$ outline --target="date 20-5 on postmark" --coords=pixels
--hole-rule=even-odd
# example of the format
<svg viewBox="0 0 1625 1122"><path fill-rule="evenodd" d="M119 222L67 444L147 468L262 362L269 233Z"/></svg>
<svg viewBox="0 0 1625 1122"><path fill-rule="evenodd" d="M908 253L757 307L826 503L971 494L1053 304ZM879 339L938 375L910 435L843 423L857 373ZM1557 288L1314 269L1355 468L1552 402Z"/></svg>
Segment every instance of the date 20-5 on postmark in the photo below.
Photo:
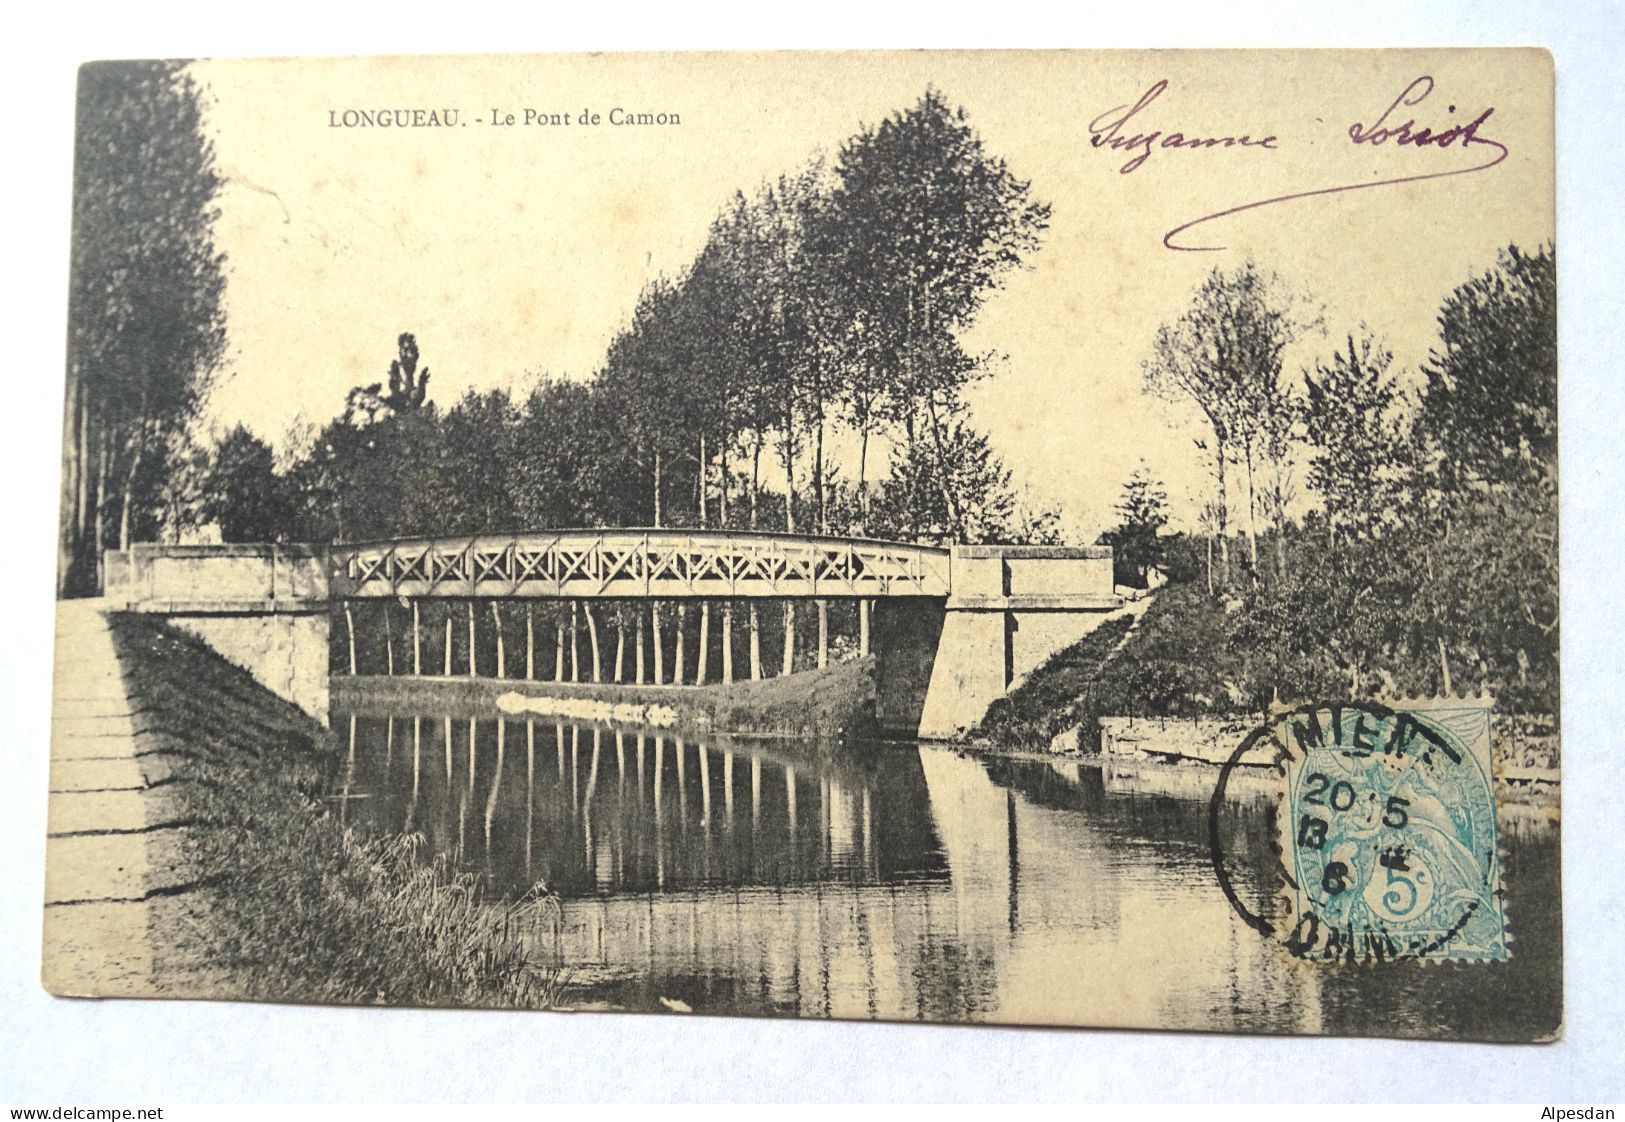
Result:
<svg viewBox="0 0 1625 1122"><path fill-rule="evenodd" d="M1291 952L1305 959L1371 961L1399 958L1492 961L1509 959L1491 760L1489 700L1440 699L1386 706L1365 701L1304 706L1276 719L1273 730L1286 786L1278 817L1287 914L1282 933Z"/></svg>

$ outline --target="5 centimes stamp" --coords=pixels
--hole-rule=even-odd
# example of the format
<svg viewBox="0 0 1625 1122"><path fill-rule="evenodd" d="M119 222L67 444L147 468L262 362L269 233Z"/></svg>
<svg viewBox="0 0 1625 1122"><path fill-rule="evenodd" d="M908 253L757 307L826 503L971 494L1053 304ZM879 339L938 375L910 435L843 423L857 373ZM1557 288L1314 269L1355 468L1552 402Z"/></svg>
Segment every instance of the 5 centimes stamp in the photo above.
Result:
<svg viewBox="0 0 1625 1122"><path fill-rule="evenodd" d="M1287 913L1281 933L1290 952L1305 959L1375 962L1398 958L1494 961L1509 959L1490 748L1490 700L1444 699L1386 705L1358 702L1307 705L1273 721L1285 791L1278 817Z"/></svg>

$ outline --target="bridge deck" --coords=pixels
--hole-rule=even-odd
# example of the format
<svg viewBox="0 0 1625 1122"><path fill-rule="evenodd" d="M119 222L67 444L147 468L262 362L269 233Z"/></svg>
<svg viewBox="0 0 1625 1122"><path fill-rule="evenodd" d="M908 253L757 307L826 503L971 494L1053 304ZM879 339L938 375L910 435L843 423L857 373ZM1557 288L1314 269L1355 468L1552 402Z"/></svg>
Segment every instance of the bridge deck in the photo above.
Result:
<svg viewBox="0 0 1625 1122"><path fill-rule="evenodd" d="M659 529L550 531L453 539L418 539L335 545L331 551L331 593L335 598L430 597L499 597L547 599L824 598L947 597L950 584L949 548L870 540L751 532Z"/></svg>

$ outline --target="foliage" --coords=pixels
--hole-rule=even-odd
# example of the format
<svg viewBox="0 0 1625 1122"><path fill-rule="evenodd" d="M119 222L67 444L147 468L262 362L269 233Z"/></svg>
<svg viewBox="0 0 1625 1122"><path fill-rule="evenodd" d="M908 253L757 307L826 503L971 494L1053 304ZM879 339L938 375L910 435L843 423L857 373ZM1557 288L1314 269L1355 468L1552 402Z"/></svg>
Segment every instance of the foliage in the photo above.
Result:
<svg viewBox="0 0 1625 1122"><path fill-rule="evenodd" d="M1439 487L1452 494L1479 485L1533 483L1555 494L1557 459L1556 304L1556 254L1548 244L1529 254L1514 245L1501 252L1494 267L1455 289L1439 313L1439 341L1423 368L1427 379L1418 425L1431 442Z"/></svg>
<svg viewBox="0 0 1625 1122"><path fill-rule="evenodd" d="M1217 492L1213 510L1222 572L1227 576L1231 465L1238 464L1245 470L1250 565L1255 574L1258 566L1256 476L1261 467L1281 479L1296 400L1283 379L1282 355L1289 344L1312 326L1280 279L1247 261L1229 274L1215 267L1195 292L1185 313L1159 328L1154 339L1152 357L1141 362L1145 389L1169 401L1188 400L1201 413L1212 441L1199 445L1210 454Z"/></svg>
<svg viewBox="0 0 1625 1122"><path fill-rule="evenodd" d="M225 347L224 260L213 244L214 201L220 185L211 145L202 135L197 87L180 64L168 62L101 62L82 67L77 124L59 588L66 594L87 594L98 588L101 550L111 540L124 547L140 529L152 532L160 521L169 456L185 449L180 437L196 415Z"/></svg>
<svg viewBox="0 0 1625 1122"><path fill-rule="evenodd" d="M924 436L933 442L938 464L946 460L944 413L951 410L973 365L962 362L950 332L968 325L1003 274L1036 250L1050 217L1050 206L1032 198L1029 183L1012 175L1004 161L988 152L961 109L952 108L940 92L930 88L914 106L864 130L841 148L828 212L832 220L824 235L869 344L897 380L882 407L885 417L903 426L911 462L920 463L912 446ZM957 496L949 489L944 494L950 520L958 520Z"/></svg>
<svg viewBox="0 0 1625 1122"><path fill-rule="evenodd" d="M1279 519L1271 534L1279 556L1294 558L1232 591L1204 584L1209 542L1180 534L1162 540L1171 580L1119 651L1106 658L1104 628L1060 654L991 710L977 735L1025 746L1081 721L1085 743L1094 743L1099 715L1228 715L1260 712L1273 702L1356 696L1397 698L1488 690L1504 712L1555 715L1559 704L1554 307L1555 256L1549 246L1528 254L1514 247L1502 252L1495 267L1449 294L1440 313L1440 343L1423 370L1426 381L1419 399L1403 393L1388 351L1370 335L1349 336L1338 352L1315 363L1288 431L1309 446L1308 485L1321 507L1298 522ZM1188 364L1164 372L1199 374L1207 368ZM1220 536L1222 518L1209 517L1205 531Z"/></svg>
<svg viewBox="0 0 1625 1122"><path fill-rule="evenodd" d="M870 511L872 528L879 536L904 539L917 538L969 544L1007 543L1018 538L1037 543L1054 538L1055 513L1027 509L1011 486L1011 475L993 451L987 438L956 416L946 423L942 444L918 442L911 453L906 445L895 451L888 479L876 494Z"/></svg>
<svg viewBox="0 0 1625 1122"><path fill-rule="evenodd" d="M224 542L254 542L275 541L288 530L288 514L283 481L275 473L274 456L271 446L239 424L217 443L208 472L205 496L199 513L202 519L218 523Z"/></svg>
<svg viewBox="0 0 1625 1122"><path fill-rule="evenodd" d="M1058 653L993 706L970 736L1009 746L1038 747L1068 727L1081 726L1083 746L1097 745L1099 717L1110 714L1161 716L1191 716L1228 709L1242 696L1240 648L1234 640L1234 619L1195 584L1170 585L1149 605L1136 628L1126 615L1108 620L1078 643Z"/></svg>
<svg viewBox="0 0 1625 1122"><path fill-rule="evenodd" d="M467 396L447 410L426 399L428 375L414 334L400 334L388 381L352 388L343 409L280 474L289 509L283 536L322 540L570 525L726 526L978 541L1054 540L1058 517L1024 503L986 437L967 424L959 391L986 370L988 357L968 354L955 335L1037 243L1049 215L939 93L929 89L917 104L850 139L833 164L820 159L733 199L713 221L704 246L686 270L649 281L589 382L541 378L522 400L501 392ZM825 454L829 435L842 426L859 435L855 483ZM892 451L889 478L871 481L870 442L882 437Z"/></svg>
<svg viewBox="0 0 1625 1122"><path fill-rule="evenodd" d="M1131 621L1123 618L1107 621L1079 643L1056 654L1012 692L994 701L969 737L1009 746L1037 747L1079 719L1086 719L1088 704L1084 699L1097 681L1104 662L1129 629Z"/></svg>
<svg viewBox="0 0 1625 1122"><path fill-rule="evenodd" d="M1399 509L1400 489L1409 476L1410 427L1404 399L1391 368L1392 355L1367 334L1357 342L1351 333L1344 348L1327 361L1318 361L1307 379L1303 411L1306 441L1314 452L1306 480L1323 504L1326 523L1334 536L1369 536L1393 522Z"/></svg>
<svg viewBox="0 0 1625 1122"><path fill-rule="evenodd" d="M160 63L87 68L81 125L63 534L64 581L88 589L102 544L212 516L227 538L330 540L574 525L750 527L976 543L1056 540L1057 514L1032 508L965 406L964 389L992 369L997 356L968 352L961 339L989 298L1038 250L1051 214L939 90L857 132L837 150L729 200L687 268L648 281L590 380L537 379L527 394L471 393L447 407L428 400L429 370L412 332L399 334L387 379L353 388L339 413L277 462L263 442L240 428L224 436L206 467L187 436L225 339L220 304L223 263L209 238L217 180L185 72ZM1127 481L1111 532L1123 583L1145 585L1150 567L1164 565L1172 582L1122 649L1093 662L1107 684L1088 688L1132 713L1246 712L1279 697L1367 691L1403 694L1488 686L1517 708L1556 710L1558 657L1555 250L1510 248L1443 299L1436 344L1413 394L1382 341L1361 330L1297 377L1283 368L1289 346L1318 328L1303 298L1253 261L1206 275L1183 312L1158 328L1142 371L1146 391L1196 408L1213 479L1193 534L1167 536L1166 491L1143 467ZM842 433L857 437L857 465L835 463L827 448ZM1231 564L1238 531L1247 555Z"/></svg>
<svg viewBox="0 0 1625 1122"><path fill-rule="evenodd" d="M1117 527L1102 536L1102 542L1114 547L1114 583L1139 588L1147 588L1149 569L1163 563L1165 552L1160 534L1168 522L1167 491L1142 461L1124 485L1122 495L1114 508L1119 520Z"/></svg>
<svg viewBox="0 0 1625 1122"><path fill-rule="evenodd" d="M415 336L411 333L402 333L397 340L398 356L391 362L388 372L388 391L384 392L382 382L354 387L346 397L345 422L357 428L399 413L421 408L425 402L430 372L427 367L418 372L419 351Z"/></svg>

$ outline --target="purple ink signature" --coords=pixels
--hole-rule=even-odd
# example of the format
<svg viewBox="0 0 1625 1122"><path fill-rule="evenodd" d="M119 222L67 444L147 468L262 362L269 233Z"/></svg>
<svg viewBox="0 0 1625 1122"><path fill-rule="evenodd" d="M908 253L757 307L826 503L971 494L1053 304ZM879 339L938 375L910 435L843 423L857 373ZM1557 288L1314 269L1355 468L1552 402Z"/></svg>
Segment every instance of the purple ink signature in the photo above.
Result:
<svg viewBox="0 0 1625 1122"><path fill-rule="evenodd" d="M1144 164L1151 157L1154 145L1165 150L1189 149L1198 150L1219 147L1237 147L1275 150L1278 137L1271 135L1256 139L1247 134L1210 137L1187 136L1184 132L1155 130L1147 133L1124 134L1123 127L1154 102L1168 87L1167 79L1156 81L1131 107L1117 106L1097 116L1089 125L1090 145L1097 149L1106 148L1134 153L1119 169L1121 174L1129 174Z"/></svg>
<svg viewBox="0 0 1625 1122"><path fill-rule="evenodd" d="M1162 239L1166 249L1188 252L1219 251L1225 246L1175 244L1175 239L1198 226L1259 208L1314 197L1484 172L1504 161L1510 153L1505 145L1479 132L1495 111L1493 107L1483 109L1472 121L1441 128L1419 125L1413 115L1401 123L1390 123L1406 109L1422 104L1434 90L1435 80L1425 74L1413 80L1370 126L1357 121L1347 128L1350 143L1357 145L1447 149L1480 146L1494 150L1494 157L1472 166L1305 190L1275 196L1212 212L1169 230ZM1167 80L1158 80L1131 107L1119 106L1100 114L1089 125L1091 147L1131 152L1131 158L1118 169L1121 174L1129 174L1148 161L1154 148L1167 149L1247 148L1277 150L1277 138L1274 134L1256 139L1247 134L1212 137L1189 137L1179 131L1124 134L1124 126L1166 90ZM1454 115L1457 106L1449 105L1446 112Z"/></svg>

